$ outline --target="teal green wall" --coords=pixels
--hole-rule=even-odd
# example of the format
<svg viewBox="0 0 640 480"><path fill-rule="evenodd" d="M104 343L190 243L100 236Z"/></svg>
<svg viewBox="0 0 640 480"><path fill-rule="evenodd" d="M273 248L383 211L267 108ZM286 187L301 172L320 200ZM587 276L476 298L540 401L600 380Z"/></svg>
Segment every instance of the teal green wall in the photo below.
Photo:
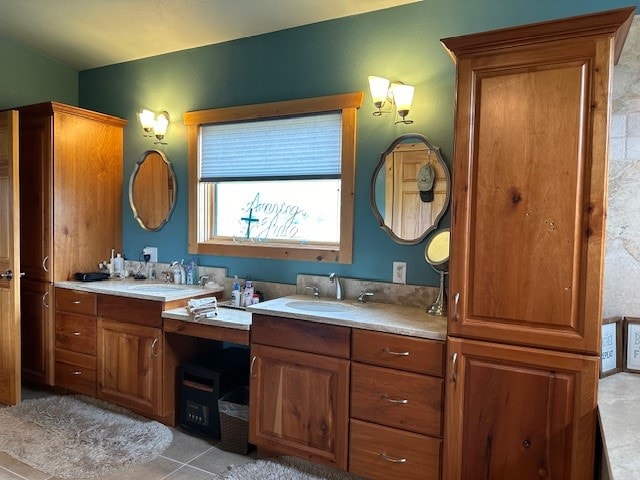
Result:
<svg viewBox="0 0 640 480"><path fill-rule="evenodd" d="M199 256L199 264L228 267L229 275L248 276L261 280L295 283L295 273L326 274L333 271L345 276L384 281L391 281L392 261L408 262L407 279L410 284L437 285L438 277L423 260L425 242L415 246L398 246L378 227L369 205L368 188L371 175L381 153L399 135L411 132L423 134L441 149L446 162L450 165L453 139L454 65L439 42L440 38L625 6L631 2L586 0L427 0L415 4L234 41L80 72L79 99L81 106L123 117L129 120L125 133L125 176L123 218L125 256L135 259L145 245L158 246L160 261L187 259L187 146L182 114L188 111L318 96L364 90L365 102L358 114L354 242L353 264L346 265L208 256ZM153 146L151 140L143 138L135 114L143 107L155 110L168 110L171 122L163 149L173 163L178 179L178 204L170 222L159 233L145 232L133 220L126 193L128 178L142 153ZM410 115L414 125L394 125L392 116L374 117L366 77L374 74L416 86L416 94ZM442 224L450 224L448 214Z"/></svg>
<svg viewBox="0 0 640 480"><path fill-rule="evenodd" d="M53 100L73 105L77 105L78 97L78 72L36 52L4 38L0 38L0 110L13 107Z"/></svg>

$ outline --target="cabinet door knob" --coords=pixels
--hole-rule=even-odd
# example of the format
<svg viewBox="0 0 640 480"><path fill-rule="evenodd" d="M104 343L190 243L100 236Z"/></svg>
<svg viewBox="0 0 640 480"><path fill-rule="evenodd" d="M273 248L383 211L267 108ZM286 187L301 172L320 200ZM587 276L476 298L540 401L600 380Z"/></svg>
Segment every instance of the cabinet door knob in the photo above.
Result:
<svg viewBox="0 0 640 480"><path fill-rule="evenodd" d="M153 357L157 357L158 355L158 354L155 349L156 345L157 344L159 339L157 338L155 338L152 343L151 346L151 356Z"/></svg>
<svg viewBox="0 0 640 480"><path fill-rule="evenodd" d="M393 351L388 348L389 347L385 347L384 349L383 347L383 352L394 356L409 356L410 354L410 352L406 351L398 352L400 351Z"/></svg>
<svg viewBox="0 0 640 480"><path fill-rule="evenodd" d="M391 456L381 451L380 455L383 459L389 462L394 463L405 463L407 462L407 458L400 458Z"/></svg>

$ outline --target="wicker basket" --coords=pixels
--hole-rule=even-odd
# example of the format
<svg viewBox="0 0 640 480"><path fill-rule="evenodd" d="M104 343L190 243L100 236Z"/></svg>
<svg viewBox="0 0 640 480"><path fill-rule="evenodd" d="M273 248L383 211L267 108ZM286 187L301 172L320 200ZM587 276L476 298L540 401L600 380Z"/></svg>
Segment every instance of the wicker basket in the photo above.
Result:
<svg viewBox="0 0 640 480"><path fill-rule="evenodd" d="M249 395L247 387L241 387L230 392L222 397L218 401L221 441L218 447L224 450L244 455L248 454L249 450L248 435L248 399Z"/></svg>

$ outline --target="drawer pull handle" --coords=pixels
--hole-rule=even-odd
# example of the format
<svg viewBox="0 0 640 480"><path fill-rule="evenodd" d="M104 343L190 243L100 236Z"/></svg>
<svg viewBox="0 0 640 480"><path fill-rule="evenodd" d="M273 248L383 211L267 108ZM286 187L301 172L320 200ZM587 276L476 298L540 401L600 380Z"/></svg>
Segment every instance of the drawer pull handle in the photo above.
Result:
<svg viewBox="0 0 640 480"><path fill-rule="evenodd" d="M71 304L78 305L82 303L80 300L76 300L74 301L70 301Z"/></svg>
<svg viewBox="0 0 640 480"><path fill-rule="evenodd" d="M251 360L250 367L250 376L251 378L255 378L254 371L253 372L255 362L257 358L256 356L253 356Z"/></svg>
<svg viewBox="0 0 640 480"><path fill-rule="evenodd" d="M456 352L457 353L453 353L452 362L452 380L453 382L457 382L457 368L458 362L457 364L458 357L458 353Z"/></svg>
<svg viewBox="0 0 640 480"><path fill-rule="evenodd" d="M44 308L49 308L49 304L47 303L47 299L49 295L49 292L45 292L42 297L42 304Z"/></svg>
<svg viewBox="0 0 640 480"><path fill-rule="evenodd" d="M383 452L381 452L380 455L383 459L389 462L394 463L405 463L407 462L407 458L402 458L394 457L390 456Z"/></svg>
<svg viewBox="0 0 640 480"><path fill-rule="evenodd" d="M75 331L77 332L72 332L70 333L72 337L73 336L81 336L82 334L81 332Z"/></svg>
<svg viewBox="0 0 640 480"><path fill-rule="evenodd" d="M411 352L405 351L400 352L391 350L387 347L385 347L384 349L383 347L383 352L394 356L409 356Z"/></svg>
<svg viewBox="0 0 640 480"><path fill-rule="evenodd" d="M77 375L75 376L82 375L82 372L80 371L70 371L69 373L72 375Z"/></svg>
<svg viewBox="0 0 640 480"><path fill-rule="evenodd" d="M152 343L151 346L151 356L154 357L158 357L158 353L157 353L155 348L157 343L158 343L159 338L155 338Z"/></svg>
<svg viewBox="0 0 640 480"><path fill-rule="evenodd" d="M453 320L456 321L459 319L458 308L460 294L461 293L457 292L454 295L454 311L452 317Z"/></svg>
<svg viewBox="0 0 640 480"><path fill-rule="evenodd" d="M384 394L383 396L382 394L382 399L388 402L398 404L407 404L409 400L405 399L398 399L387 396L389 395Z"/></svg>
<svg viewBox="0 0 640 480"><path fill-rule="evenodd" d="M49 272L47 267L47 263L49 258L49 256L45 256L42 261L42 269L47 273Z"/></svg>

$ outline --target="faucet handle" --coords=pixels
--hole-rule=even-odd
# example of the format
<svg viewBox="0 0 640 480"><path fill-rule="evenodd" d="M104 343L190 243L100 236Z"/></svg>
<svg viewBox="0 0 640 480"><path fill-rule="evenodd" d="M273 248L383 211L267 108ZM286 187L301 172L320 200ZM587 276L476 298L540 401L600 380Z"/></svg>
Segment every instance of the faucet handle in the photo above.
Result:
<svg viewBox="0 0 640 480"><path fill-rule="evenodd" d="M198 282L200 286L204 286L206 284L210 277L209 275L204 275L199 277Z"/></svg>
<svg viewBox="0 0 640 480"><path fill-rule="evenodd" d="M365 303L365 301L366 297L370 297L374 295L374 292L373 292L366 290L362 290L359 295L358 298L358 302L361 303Z"/></svg>
<svg viewBox="0 0 640 480"><path fill-rule="evenodd" d="M313 291L313 295L315 298L319 298L319 291L318 287L314 286L305 286L306 289L312 289Z"/></svg>

